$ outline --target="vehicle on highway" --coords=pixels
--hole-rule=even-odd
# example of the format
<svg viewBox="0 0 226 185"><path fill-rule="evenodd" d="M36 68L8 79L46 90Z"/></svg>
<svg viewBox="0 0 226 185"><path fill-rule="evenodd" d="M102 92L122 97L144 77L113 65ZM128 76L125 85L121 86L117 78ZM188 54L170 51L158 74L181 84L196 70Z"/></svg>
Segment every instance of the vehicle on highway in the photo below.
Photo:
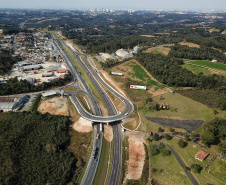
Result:
<svg viewBox="0 0 226 185"><path fill-rule="evenodd" d="M93 159L95 160L96 163L98 160L98 158Z"/></svg>
<svg viewBox="0 0 226 185"><path fill-rule="evenodd" d="M99 139L99 134L98 135L97 133L96 138Z"/></svg>

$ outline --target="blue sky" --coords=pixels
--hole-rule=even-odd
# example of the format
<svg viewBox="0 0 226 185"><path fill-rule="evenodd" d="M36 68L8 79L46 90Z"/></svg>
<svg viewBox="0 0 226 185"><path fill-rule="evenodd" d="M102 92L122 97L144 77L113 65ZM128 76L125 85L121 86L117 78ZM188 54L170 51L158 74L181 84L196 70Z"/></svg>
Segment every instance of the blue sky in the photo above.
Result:
<svg viewBox="0 0 226 185"><path fill-rule="evenodd" d="M226 0L0 0L0 8L40 8L57 9L61 8L64 9L87 8L102 8L125 9L160 9L173 10L177 9L177 10L181 9L186 10L200 10L209 9L226 10Z"/></svg>

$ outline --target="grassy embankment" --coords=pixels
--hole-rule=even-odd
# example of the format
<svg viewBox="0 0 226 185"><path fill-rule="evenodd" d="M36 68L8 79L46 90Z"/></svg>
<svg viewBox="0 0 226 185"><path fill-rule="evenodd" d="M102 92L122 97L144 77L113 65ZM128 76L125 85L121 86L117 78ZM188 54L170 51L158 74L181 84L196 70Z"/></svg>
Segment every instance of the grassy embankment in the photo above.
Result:
<svg viewBox="0 0 226 185"><path fill-rule="evenodd" d="M172 154L169 156L163 156L162 153L159 153L159 154L152 156L150 154L151 172L151 179L153 179L156 183L168 185L177 184L192 185L191 181L190 180L182 168L177 161L174 155ZM161 142L153 141L149 144L158 144Z"/></svg>
<svg viewBox="0 0 226 185"><path fill-rule="evenodd" d="M107 185L109 181L110 176L112 167L113 154L114 150L114 140L112 140L110 144L110 155L109 153L107 154L111 156L108 158L109 163L107 172L106 176L105 183L104 185Z"/></svg>
<svg viewBox="0 0 226 185"><path fill-rule="evenodd" d="M32 111L37 111L39 106L41 102L40 103L41 99L41 94L38 94L34 101L33 105L32 103L31 111L34 112Z"/></svg>
<svg viewBox="0 0 226 185"><path fill-rule="evenodd" d="M194 65L190 65L189 63L186 64L181 65L182 68L185 68L189 70L198 75L201 71L204 75L210 75L214 73L209 70L205 68Z"/></svg>
<svg viewBox="0 0 226 185"><path fill-rule="evenodd" d="M80 93L76 94L76 95L80 102L87 112L92 113L92 110L91 105L88 98L86 94L82 93Z"/></svg>
<svg viewBox="0 0 226 185"><path fill-rule="evenodd" d="M81 133L77 134L78 133L71 129L70 128L69 133L71 138L70 141L69 149L73 152L76 152L76 155L83 155L84 159L83 164L82 162L83 167L79 174L78 181L77 179L78 184L80 184L84 175L86 168L88 164L89 158L91 154L92 148L92 144L93 132L89 133L88 133L88 137L83 140L80 140L79 136L82 134L82 138L83 136L83 134ZM68 103L68 109L71 121L74 123L75 122L77 122L80 117L80 116L76 109L72 103L69 98L67 99ZM82 144L84 140L84 146L86 150L85 151L87 152L83 153L83 151L80 153L79 154L80 149L76 149L76 146L79 142L82 146ZM86 132L84 135L85 137L87 134ZM89 147L88 145L89 143Z"/></svg>
<svg viewBox="0 0 226 185"><path fill-rule="evenodd" d="M108 70L112 71L116 70L125 74L125 77L117 76L112 76L114 80L120 83L121 87L126 93L131 100L135 103L140 102L146 100L146 98L151 97L151 94L147 91L130 89L130 85L143 85L148 87L146 88L150 88L154 91L165 88L166 86L159 83L153 80L152 79L142 67L134 62L135 61L131 61L127 63L125 63L123 64L110 69Z"/></svg>
<svg viewBox="0 0 226 185"><path fill-rule="evenodd" d="M110 143L103 137L101 152L100 157L98 160L99 160L99 162L95 176L94 180L93 181L93 185L95 185L104 184L104 183L107 173L108 162L109 156ZM104 169L106 170L103 170Z"/></svg>
<svg viewBox="0 0 226 185"><path fill-rule="evenodd" d="M176 152L177 152L188 167L192 164L198 164L202 166L203 167L210 161L213 156L215 149L216 148L212 147L209 149L205 149L200 146L195 144L191 142L188 142L188 144L184 149L180 148L178 144L179 138L175 137L170 141L166 140L166 142L172 146ZM225 184L225 179L223 182L223 180L226 175L226 167L225 162L217 158L206 170L202 170L201 173L193 173L193 174L200 184L201 185L212 184L217 185L221 185ZM202 150L207 152L211 154L202 162L199 161L195 159L195 154L200 150ZM210 170L210 173L207 172Z"/></svg>
<svg viewBox="0 0 226 185"><path fill-rule="evenodd" d="M199 65L201 66L210 68L218 70L226 71L226 66L225 64L217 63L208 61L204 61L198 60L196 61L191 61L188 63Z"/></svg>
<svg viewBox="0 0 226 185"><path fill-rule="evenodd" d="M67 87L63 89L65 90L63 91L68 92L74 92L78 89L75 87Z"/></svg>
<svg viewBox="0 0 226 185"><path fill-rule="evenodd" d="M127 167L128 169L127 162L129 159L129 148L128 137L126 137L123 139L122 146L122 168L120 180L120 184L123 184L123 181L126 175Z"/></svg>

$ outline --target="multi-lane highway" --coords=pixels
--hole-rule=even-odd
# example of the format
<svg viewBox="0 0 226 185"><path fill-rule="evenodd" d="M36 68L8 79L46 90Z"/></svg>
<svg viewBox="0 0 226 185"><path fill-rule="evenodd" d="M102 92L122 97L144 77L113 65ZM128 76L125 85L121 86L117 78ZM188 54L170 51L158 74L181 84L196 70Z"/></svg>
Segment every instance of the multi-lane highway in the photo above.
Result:
<svg viewBox="0 0 226 185"><path fill-rule="evenodd" d="M73 75L74 79L79 79L84 88L87 92L89 99L91 98L91 102L93 109L95 113L94 115L87 112L80 103L77 98L75 94L71 94L71 98L75 106L80 114L87 119L98 122L108 122L106 123L113 122L114 140L114 146L113 163L109 181L109 185L117 185L119 182L121 171L121 142L120 131L119 126L116 121L121 120L128 115L132 113L134 108L133 104L110 86L104 81L95 69L89 62L86 55L82 54L85 58L86 65L77 55L82 55L74 51L63 42L59 38L59 41L71 53L83 69L87 74L91 81L95 86L98 91L102 97L108 109L110 116L108 117L103 117L97 114L97 112L100 111L97 105L96 107L96 102L88 86L85 82L83 78L81 77L80 73L74 65L70 58L58 42L55 39L54 42L61 51L68 64L67 64ZM124 103L126 108L121 114L117 114L117 111L113 103L106 93L103 89L102 86L106 88L116 96ZM84 177L86 179L81 183L87 184L91 184L93 176L89 176L89 173L86 173ZM93 160L89 161L88 169L95 168L95 164L92 164ZM95 143L99 140L94 140ZM91 172L96 174L93 171ZM96 148L98 148L97 146L96 144Z"/></svg>
<svg viewBox="0 0 226 185"><path fill-rule="evenodd" d="M109 104L111 100L100 85L99 82L106 88L116 96L124 103L126 108L125 109L122 113L118 114L112 114L111 113L109 117L104 117L96 115L97 114L93 115L87 112L82 106L77 99L75 102L79 102L75 104L76 108L82 117L92 121L97 122L107 123L121 120L126 117L132 113L134 109L134 105L126 98L119 93L105 82L92 66L89 63L89 70L87 67L80 59L78 56L80 54L77 54L69 47L63 42L59 39L62 44L72 53L75 58L83 68L86 72L90 79L93 83L105 102L107 107L110 106ZM69 61L69 69L73 71L75 71L76 72L72 74L75 79L77 79L81 80L81 83L87 85L84 85L84 89L88 92L88 96L92 96L92 94L88 86L85 82L83 78L82 79L80 73L66 53L67 52L63 52L64 57ZM59 48L60 46L63 51L63 48L58 44ZM57 44L57 40L53 42ZM86 58L87 58L87 56L83 54ZM97 77L98 81L95 79ZM92 70L92 74L91 72L90 70ZM75 99L77 98L76 96Z"/></svg>
<svg viewBox="0 0 226 185"><path fill-rule="evenodd" d="M100 157L101 150L102 144L102 140L103 136L102 129L100 129L100 124L98 124L94 123L94 127L93 142L91 155L89 160L87 168L82 180L81 185L85 185L92 184L96 171L98 164L98 160ZM58 42L54 39L54 43L63 56L68 67L74 79L74 81L78 80L82 85L84 89L88 89L88 86L83 78L80 74L76 67L75 67L73 63L66 53L62 49ZM101 116L101 112L95 99L93 95L90 91L86 92L85 92L88 96L91 104L93 113L98 116ZM74 105L79 103L75 93L69 93L70 97L71 100ZM77 93L79 92L83 92L83 90L82 89L78 89ZM94 158L92 155L95 154ZM78 105L75 107L79 107ZM99 135L98 137L97 139L97 135ZM79 85L78 88L80 88ZM94 160L97 159L96 161Z"/></svg>

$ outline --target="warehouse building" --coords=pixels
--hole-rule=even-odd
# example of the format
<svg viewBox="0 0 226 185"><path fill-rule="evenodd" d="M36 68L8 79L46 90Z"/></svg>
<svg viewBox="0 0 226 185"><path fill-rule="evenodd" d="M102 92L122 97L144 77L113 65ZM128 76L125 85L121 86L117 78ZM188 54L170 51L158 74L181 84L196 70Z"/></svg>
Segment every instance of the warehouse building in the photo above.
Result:
<svg viewBox="0 0 226 185"><path fill-rule="evenodd" d="M0 97L0 112L4 112L13 111L22 104L23 104L27 97L27 95L23 96L25 97Z"/></svg>
<svg viewBox="0 0 226 185"><path fill-rule="evenodd" d="M27 65L29 66L25 66L22 68L20 68L24 71L37 70L42 68L42 66L40 65Z"/></svg>
<svg viewBox="0 0 226 185"><path fill-rule="evenodd" d="M120 49L116 51L116 55L123 59L126 59L134 57L133 56L133 55L129 53L122 49Z"/></svg>
<svg viewBox="0 0 226 185"><path fill-rule="evenodd" d="M116 58L111 55L107 53L100 53L101 58L105 61L110 60L115 60Z"/></svg>
<svg viewBox="0 0 226 185"><path fill-rule="evenodd" d="M42 94L42 99L46 99L52 97L54 97L58 95L56 92L57 91L52 91L48 92Z"/></svg>

